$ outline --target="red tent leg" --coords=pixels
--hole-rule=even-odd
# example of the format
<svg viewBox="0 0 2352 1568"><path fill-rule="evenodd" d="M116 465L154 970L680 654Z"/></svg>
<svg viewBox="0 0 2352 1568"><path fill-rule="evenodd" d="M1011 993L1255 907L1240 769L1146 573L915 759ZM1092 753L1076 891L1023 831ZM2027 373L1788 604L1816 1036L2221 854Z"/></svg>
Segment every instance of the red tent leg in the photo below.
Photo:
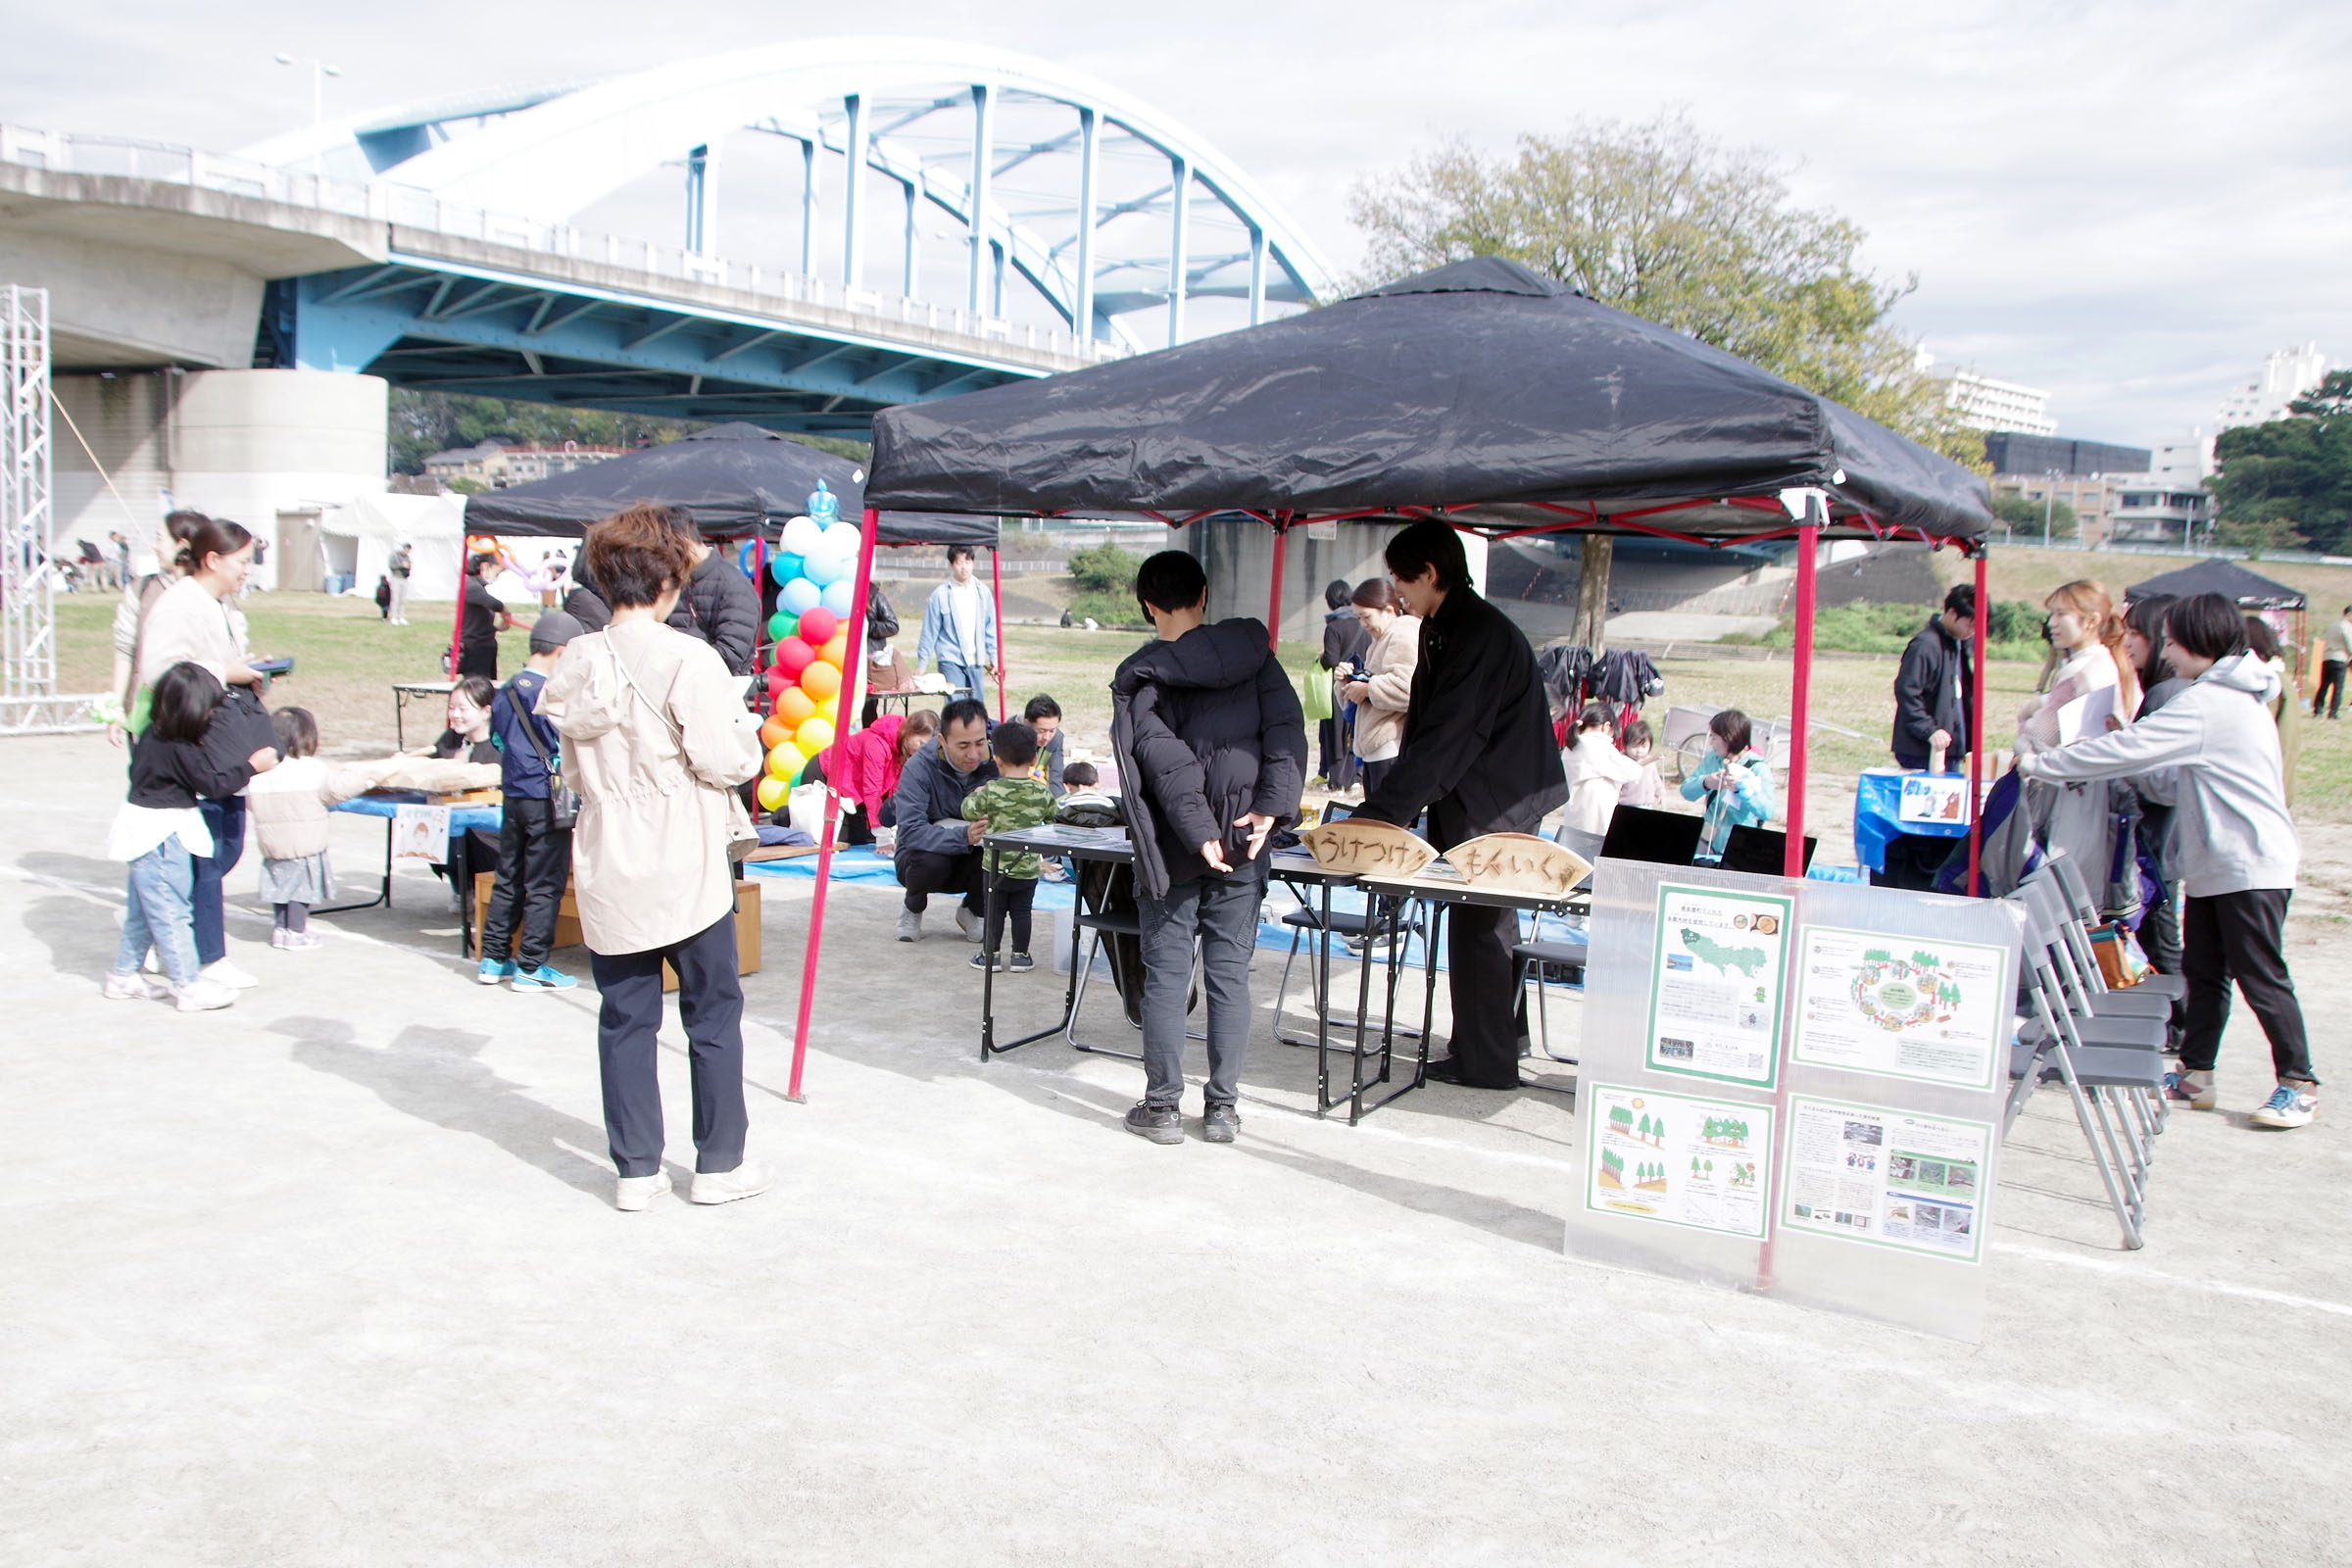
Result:
<svg viewBox="0 0 2352 1568"><path fill-rule="evenodd" d="M1982 819L1984 750L1988 623L1987 561L1982 545L1974 557L1975 607L1974 615L1974 658L1969 723L1970 788L1970 816L1967 896L1978 896L1983 835Z"/></svg>
<svg viewBox="0 0 2352 1568"><path fill-rule="evenodd" d="M1800 879L1805 873L1803 846L1809 736L1809 692L1813 656L1819 526L1811 521L1799 527L1791 710L1791 759L1787 782L1785 876Z"/></svg>
<svg viewBox="0 0 2352 1568"><path fill-rule="evenodd" d="M878 513L872 509L863 510L860 548L847 633L843 701L837 710L836 742L824 755L827 781L842 777L847 742L858 726L866 679L865 628L878 528ZM828 781L825 813L817 859L815 888L810 910L787 1095L795 1102L804 1100L802 1088L839 808L834 786Z"/></svg>
<svg viewBox="0 0 2352 1568"><path fill-rule="evenodd" d="M452 636L448 656L448 672L453 685L459 678L458 667L461 655L466 585L471 578L471 555L466 546L462 532L460 568L457 590L457 601L453 614Z"/></svg>
<svg viewBox="0 0 2352 1568"><path fill-rule="evenodd" d="M1000 722L1006 717L1006 638L1002 597L1001 559L999 550L992 548L992 589L999 645L996 658Z"/></svg>
<svg viewBox="0 0 2352 1568"><path fill-rule="evenodd" d="M1283 587L1287 550L1288 531L1285 525L1277 522L1274 534L1268 612L1267 619L1270 647L1278 652Z"/></svg>
<svg viewBox="0 0 2352 1568"><path fill-rule="evenodd" d="M764 678L771 649L764 615L755 630L755 675L761 678L754 689L755 710L763 715L770 711ZM763 602L767 571L767 559L764 534L765 523L761 521L755 534L755 565L753 580L756 598Z"/></svg>

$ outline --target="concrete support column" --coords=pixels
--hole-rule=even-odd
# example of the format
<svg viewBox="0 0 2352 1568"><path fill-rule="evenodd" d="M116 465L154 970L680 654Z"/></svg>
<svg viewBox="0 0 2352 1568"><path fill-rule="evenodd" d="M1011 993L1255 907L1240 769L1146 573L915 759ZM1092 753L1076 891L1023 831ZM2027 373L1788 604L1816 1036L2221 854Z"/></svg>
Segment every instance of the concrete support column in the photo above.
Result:
<svg viewBox="0 0 2352 1568"><path fill-rule="evenodd" d="M1179 157L1172 160L1171 222L1168 296L1167 346L1174 347L1182 341L1186 302L1189 291L1189 202L1193 172L1188 160Z"/></svg>
<svg viewBox="0 0 2352 1568"><path fill-rule="evenodd" d="M1079 187L1075 257L1076 276L1072 313L1072 333L1082 340L1091 340L1095 334L1094 322L1095 277L1095 219L1098 203L1099 150L1099 116L1092 107L1078 109L1080 141Z"/></svg>
<svg viewBox="0 0 2352 1568"><path fill-rule="evenodd" d="M861 95L850 94L844 100L847 116L845 150L844 245L843 281L846 288L862 288L864 218L862 199L867 152L867 121Z"/></svg>
<svg viewBox="0 0 2352 1568"><path fill-rule="evenodd" d="M971 171L968 186L969 204L969 246L967 281L967 310L975 315L981 313L991 250L988 234L993 166L994 102L990 88L976 83L970 89L974 120Z"/></svg>

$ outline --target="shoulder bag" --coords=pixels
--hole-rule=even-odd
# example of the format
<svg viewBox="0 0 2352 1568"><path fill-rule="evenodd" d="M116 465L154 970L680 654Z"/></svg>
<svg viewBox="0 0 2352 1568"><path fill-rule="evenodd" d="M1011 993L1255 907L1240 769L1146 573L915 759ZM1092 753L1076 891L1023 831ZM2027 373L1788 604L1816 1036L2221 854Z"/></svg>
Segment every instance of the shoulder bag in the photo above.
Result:
<svg viewBox="0 0 2352 1568"><path fill-rule="evenodd" d="M563 783L557 761L552 758L538 732L534 702L529 709L522 706L517 676L509 681L504 689L514 710L517 712L523 732L541 760L547 778L551 810L551 826L560 831L570 831L576 823L579 801L578 795Z"/></svg>

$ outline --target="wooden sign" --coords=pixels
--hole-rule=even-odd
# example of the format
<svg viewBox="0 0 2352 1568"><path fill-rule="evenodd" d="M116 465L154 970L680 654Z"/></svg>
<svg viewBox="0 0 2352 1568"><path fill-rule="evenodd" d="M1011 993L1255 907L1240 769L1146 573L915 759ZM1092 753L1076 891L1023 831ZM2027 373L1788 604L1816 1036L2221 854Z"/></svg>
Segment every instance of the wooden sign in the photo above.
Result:
<svg viewBox="0 0 2352 1568"><path fill-rule="evenodd" d="M1501 891L1547 895L1564 895L1591 873L1592 864L1562 846L1537 836L1514 833L1493 833L1469 840L1448 850L1445 858L1472 885Z"/></svg>
<svg viewBox="0 0 2352 1568"><path fill-rule="evenodd" d="M1350 874L1408 877L1420 871L1436 858L1436 851L1418 836L1393 824L1367 819L1349 818L1317 826L1301 834L1300 839L1322 868Z"/></svg>

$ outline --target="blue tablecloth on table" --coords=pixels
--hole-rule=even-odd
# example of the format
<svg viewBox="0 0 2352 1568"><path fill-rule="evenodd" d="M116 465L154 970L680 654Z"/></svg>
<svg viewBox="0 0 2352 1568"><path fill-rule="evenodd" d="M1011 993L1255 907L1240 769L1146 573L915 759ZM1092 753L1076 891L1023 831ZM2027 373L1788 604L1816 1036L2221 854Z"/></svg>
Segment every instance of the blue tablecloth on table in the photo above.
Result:
<svg viewBox="0 0 2352 1568"><path fill-rule="evenodd" d="M1968 832L1968 823L1902 822L1898 817L1904 778L1932 776L1925 770L1875 768L1864 770L1859 776L1854 813L1853 839L1858 860L1871 870L1885 870L1885 849L1892 839L1905 835L1945 838L1964 838ZM1948 772L1939 777L1965 777Z"/></svg>
<svg viewBox="0 0 2352 1568"><path fill-rule="evenodd" d="M332 809L388 819L394 816L398 806L427 804L422 794L414 791L357 797L339 804ZM499 833L504 818L501 808L493 803L450 806L450 832L454 835L477 828L493 835Z"/></svg>

